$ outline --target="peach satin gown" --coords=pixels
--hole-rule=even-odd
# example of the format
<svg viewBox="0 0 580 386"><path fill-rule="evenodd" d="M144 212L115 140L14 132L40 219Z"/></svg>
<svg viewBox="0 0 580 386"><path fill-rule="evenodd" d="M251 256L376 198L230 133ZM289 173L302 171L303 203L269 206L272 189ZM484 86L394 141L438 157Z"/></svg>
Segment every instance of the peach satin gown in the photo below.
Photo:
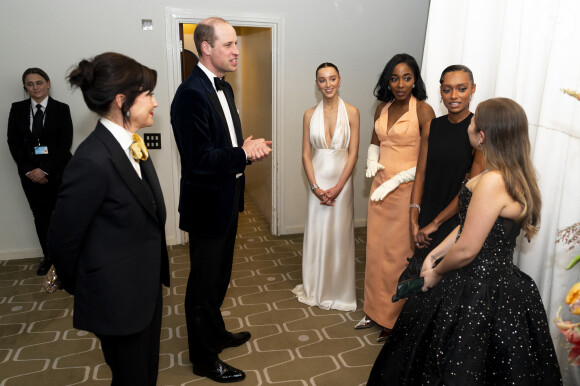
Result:
<svg viewBox="0 0 580 386"><path fill-rule="evenodd" d="M364 313L382 327L392 328L404 304L404 300L393 303L391 299L396 290L398 279L407 264L406 258L412 256L413 248L410 228L409 207L413 181L400 185L379 202L369 201L368 210L365 285L364 292L365 298ZM420 143L420 129L416 110L417 100L412 96L409 102L409 108L392 127L388 129L388 108L391 103L385 106L375 124L375 130L380 142L380 154L379 163L386 168L375 175L371 189L371 193L384 182L400 172L416 166Z"/></svg>

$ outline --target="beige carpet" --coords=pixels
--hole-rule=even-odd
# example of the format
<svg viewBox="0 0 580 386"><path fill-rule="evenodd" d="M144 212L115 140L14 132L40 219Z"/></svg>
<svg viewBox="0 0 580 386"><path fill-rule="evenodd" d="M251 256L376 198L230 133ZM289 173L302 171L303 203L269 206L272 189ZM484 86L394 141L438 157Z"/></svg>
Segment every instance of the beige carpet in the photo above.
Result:
<svg viewBox="0 0 580 386"><path fill-rule="evenodd" d="M375 342L379 329L353 330L355 323L363 316L362 309L366 229L356 229L357 287L360 308L355 312L327 311L305 305L294 299L291 289L301 281L302 235L276 237L269 235L269 226L252 201L248 199L245 212L241 215L231 284L222 311L228 329L232 331L250 330L253 339L241 347L226 349L219 357L234 366L245 370L247 377L240 385L360 385L365 384L372 365L382 345ZM0 261L0 385L110 385L110 372L104 361L98 341L92 334L72 328L72 297L62 291L49 295L40 292L41 278L35 275L38 259ZM188 246L173 246L170 251L172 286L164 289L164 310L158 385L207 385L216 383L194 375L188 359L187 337L183 304L189 268Z"/></svg>

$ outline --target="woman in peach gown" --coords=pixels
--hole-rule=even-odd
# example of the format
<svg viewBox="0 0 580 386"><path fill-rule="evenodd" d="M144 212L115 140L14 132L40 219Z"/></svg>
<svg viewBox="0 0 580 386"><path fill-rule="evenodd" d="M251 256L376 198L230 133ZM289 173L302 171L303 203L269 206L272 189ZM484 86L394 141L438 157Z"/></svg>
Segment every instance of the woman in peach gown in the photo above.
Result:
<svg viewBox="0 0 580 386"><path fill-rule="evenodd" d="M432 108L424 101L427 97L424 83L421 78L419 68L414 58L406 54L397 54L386 65L375 88L375 95L381 102L377 107L375 114L375 125L367 160L367 177L374 176L368 208L366 264L364 298L364 308L365 316L355 328L366 328L376 324L382 327L378 341L384 341L388 336L402 308L404 301L393 303L391 299L396 290L398 279L407 264L406 258L413 256L413 243L410 228L409 207L415 169L420 148L421 130L435 116Z"/></svg>

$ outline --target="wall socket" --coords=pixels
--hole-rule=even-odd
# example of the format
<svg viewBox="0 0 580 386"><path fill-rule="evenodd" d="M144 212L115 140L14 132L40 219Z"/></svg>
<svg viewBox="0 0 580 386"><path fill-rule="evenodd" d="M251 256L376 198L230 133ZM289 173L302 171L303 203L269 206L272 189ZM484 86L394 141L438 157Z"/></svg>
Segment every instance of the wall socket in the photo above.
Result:
<svg viewBox="0 0 580 386"><path fill-rule="evenodd" d="M145 144L148 149L161 149L161 137L160 133L145 133L144 136L144 140Z"/></svg>

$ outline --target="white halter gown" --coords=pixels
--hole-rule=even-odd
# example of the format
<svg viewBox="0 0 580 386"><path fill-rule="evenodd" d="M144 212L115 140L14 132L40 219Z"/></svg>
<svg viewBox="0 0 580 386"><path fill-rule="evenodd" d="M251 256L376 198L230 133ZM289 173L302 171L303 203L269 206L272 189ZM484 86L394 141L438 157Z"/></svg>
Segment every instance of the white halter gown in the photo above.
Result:
<svg viewBox="0 0 580 386"><path fill-rule="evenodd" d="M309 305L314 305L324 309L334 309L353 312L357 308L355 281L354 224L353 192L352 177L349 178L333 206L320 205L320 201L310 192L308 198L308 215L304 238L302 270L303 283L295 287L293 291L299 301ZM312 162L317 183L323 191L336 185L347 161L350 136L350 126L344 102L339 97L339 104L336 125L330 146L325 142L323 102L318 103L310 122L310 141L313 149Z"/></svg>

